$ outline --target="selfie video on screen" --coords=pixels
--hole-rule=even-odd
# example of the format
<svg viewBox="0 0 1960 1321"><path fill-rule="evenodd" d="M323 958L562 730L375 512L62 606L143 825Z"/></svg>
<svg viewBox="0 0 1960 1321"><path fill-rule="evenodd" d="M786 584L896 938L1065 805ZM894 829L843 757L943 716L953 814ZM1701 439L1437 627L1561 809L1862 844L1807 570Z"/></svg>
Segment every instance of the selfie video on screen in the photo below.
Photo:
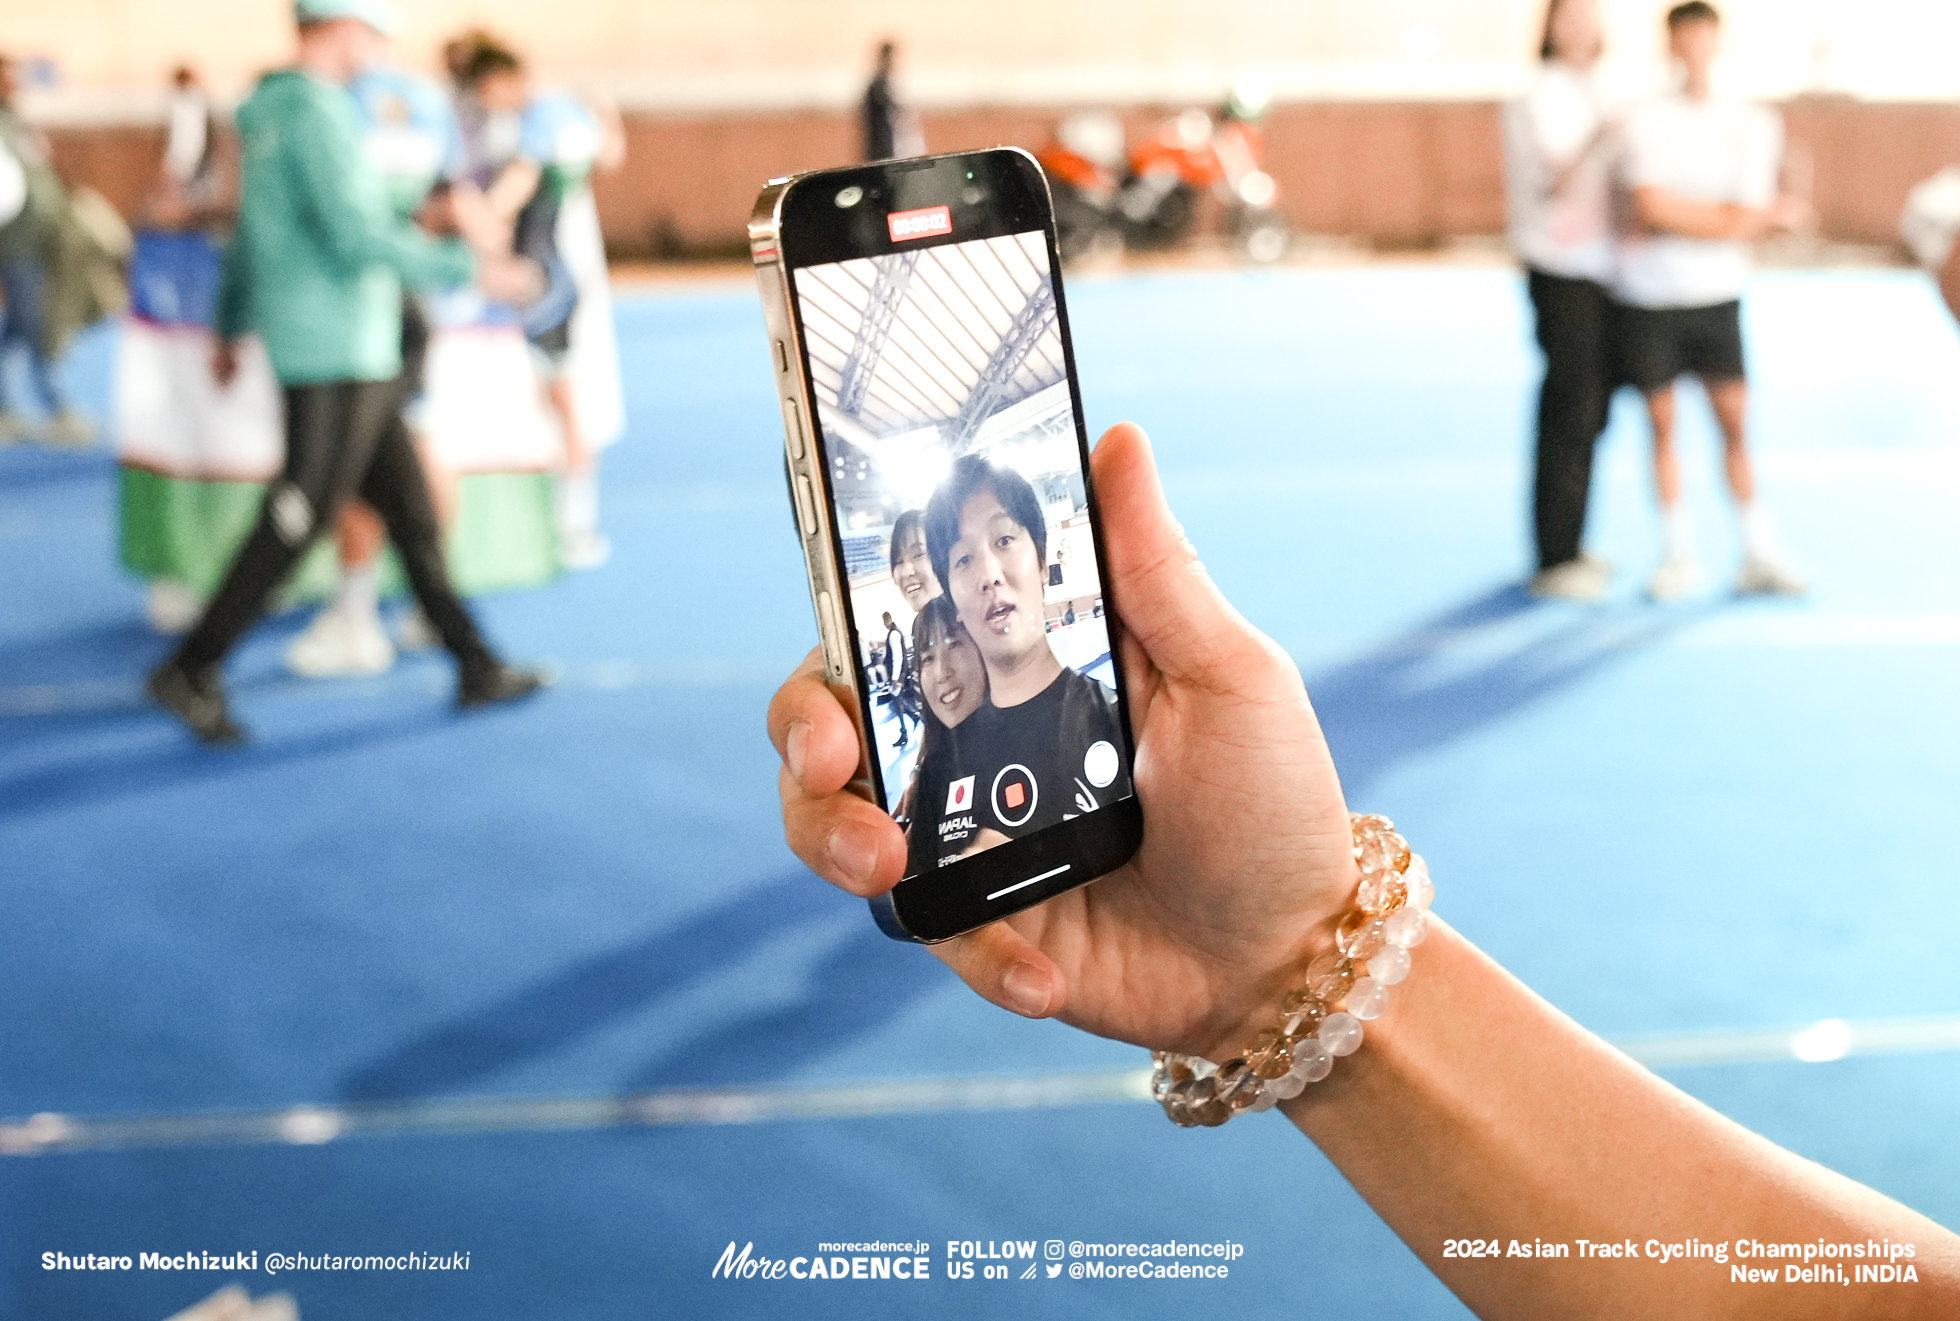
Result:
<svg viewBox="0 0 1960 1321"><path fill-rule="evenodd" d="M886 807L907 828L910 874L919 874L1131 796L1130 769L1050 269L1044 236L1034 232L799 269L795 275L852 607L855 650Z"/></svg>

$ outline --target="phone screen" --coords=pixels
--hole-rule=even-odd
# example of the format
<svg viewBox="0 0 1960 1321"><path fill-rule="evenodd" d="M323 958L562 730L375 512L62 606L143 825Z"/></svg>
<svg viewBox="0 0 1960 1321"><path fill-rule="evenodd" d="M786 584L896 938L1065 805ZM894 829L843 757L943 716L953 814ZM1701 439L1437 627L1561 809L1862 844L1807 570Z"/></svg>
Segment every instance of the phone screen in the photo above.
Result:
<svg viewBox="0 0 1960 1321"><path fill-rule="evenodd" d="M954 862L1132 797L1131 760L1083 462L1084 450L1047 237L1042 230L946 242L946 207L889 215L893 245L914 233L930 242L882 255L797 267L792 274L849 605L849 626L873 767L884 807L908 828L908 876L925 877Z"/></svg>

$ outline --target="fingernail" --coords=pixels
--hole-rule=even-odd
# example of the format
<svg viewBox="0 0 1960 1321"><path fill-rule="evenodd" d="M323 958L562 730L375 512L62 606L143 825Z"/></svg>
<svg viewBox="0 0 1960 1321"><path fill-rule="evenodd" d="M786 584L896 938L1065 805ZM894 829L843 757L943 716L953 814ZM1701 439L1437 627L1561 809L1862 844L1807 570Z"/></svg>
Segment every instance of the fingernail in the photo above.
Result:
<svg viewBox="0 0 1960 1321"><path fill-rule="evenodd" d="M879 845L876 833L863 823L846 821L834 828L829 838L829 851L834 864L847 880L862 883L869 880L876 866L879 855Z"/></svg>
<svg viewBox="0 0 1960 1321"><path fill-rule="evenodd" d="M1004 1007L1024 1016L1038 1018L1046 1014L1050 997L1048 979L1044 974L1028 963L1016 963L1009 968L1003 976L1001 985Z"/></svg>
<svg viewBox="0 0 1960 1321"><path fill-rule="evenodd" d="M787 767L793 779L801 786L803 778L804 761L811 727L807 721L797 720L790 725L785 739L785 758Z"/></svg>

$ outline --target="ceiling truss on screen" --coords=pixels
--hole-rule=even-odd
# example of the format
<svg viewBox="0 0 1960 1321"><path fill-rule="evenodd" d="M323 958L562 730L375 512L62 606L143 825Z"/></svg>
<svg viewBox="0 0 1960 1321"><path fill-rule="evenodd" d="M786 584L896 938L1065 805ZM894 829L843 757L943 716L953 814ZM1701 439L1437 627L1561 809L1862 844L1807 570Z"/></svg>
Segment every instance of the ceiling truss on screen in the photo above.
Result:
<svg viewBox="0 0 1960 1321"><path fill-rule="evenodd" d="M950 439L954 454L965 453L981 425L1005 400L1028 355L1042 336L1055 325L1055 305L1051 285L1045 282L1032 292L994 351L954 422Z"/></svg>
<svg viewBox="0 0 1960 1321"><path fill-rule="evenodd" d="M964 449L988 416L1066 379L1044 238L1032 233L798 270L796 274L817 401L839 433L861 443L934 429Z"/></svg>
<svg viewBox="0 0 1960 1321"><path fill-rule="evenodd" d="M877 271L865 315L859 325L851 355L845 364L839 394L839 407L846 413L856 417L862 409L869 384L885 347L895 315L909 287L919 254L911 252L877 263Z"/></svg>

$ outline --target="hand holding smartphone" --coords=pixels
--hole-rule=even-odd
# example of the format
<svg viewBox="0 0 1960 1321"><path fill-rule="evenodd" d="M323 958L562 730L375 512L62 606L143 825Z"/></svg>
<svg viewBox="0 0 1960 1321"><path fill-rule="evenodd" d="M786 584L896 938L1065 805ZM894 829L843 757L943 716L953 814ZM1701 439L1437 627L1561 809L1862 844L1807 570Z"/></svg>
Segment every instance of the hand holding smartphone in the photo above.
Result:
<svg viewBox="0 0 1960 1321"><path fill-rule="evenodd" d="M995 150L826 171L771 183L759 199L750 230L785 423L787 468L828 677L855 713L866 753L855 790L901 821L907 836L907 880L872 904L882 927L899 938L940 941L1094 880L1134 854L1143 828L1131 778L1133 748L1072 356L1046 181L1026 152Z"/></svg>

